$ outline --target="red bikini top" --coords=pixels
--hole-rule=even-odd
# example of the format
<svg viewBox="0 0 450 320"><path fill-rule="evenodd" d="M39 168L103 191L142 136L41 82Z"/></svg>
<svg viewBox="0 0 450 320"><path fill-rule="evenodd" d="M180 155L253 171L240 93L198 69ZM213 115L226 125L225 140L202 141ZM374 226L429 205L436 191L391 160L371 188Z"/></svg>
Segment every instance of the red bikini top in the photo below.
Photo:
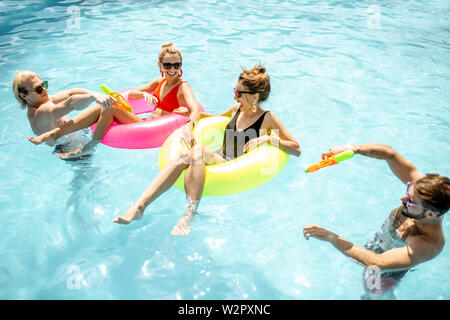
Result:
<svg viewBox="0 0 450 320"><path fill-rule="evenodd" d="M169 91L164 97L161 102L160 95L160 91L163 84L166 80L164 78L154 91L153 94L158 100L158 103L156 107L163 110L168 112L172 112L180 106L178 102L177 94L179 86L185 81L180 82L180 83Z"/></svg>

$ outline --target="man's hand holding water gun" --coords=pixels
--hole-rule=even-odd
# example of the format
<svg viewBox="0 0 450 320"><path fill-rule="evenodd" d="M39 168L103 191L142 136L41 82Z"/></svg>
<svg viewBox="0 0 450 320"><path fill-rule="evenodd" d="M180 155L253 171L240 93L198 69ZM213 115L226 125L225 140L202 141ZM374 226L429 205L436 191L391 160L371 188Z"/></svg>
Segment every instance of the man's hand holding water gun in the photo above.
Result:
<svg viewBox="0 0 450 320"><path fill-rule="evenodd" d="M338 158L338 156L344 153L349 152L362 155L371 158L385 160L389 166L391 170L400 180L406 184L408 182L417 180L423 176L410 161L407 160L389 145L371 142L357 145L351 144L331 147L328 152L322 153L322 158L328 159L334 157ZM352 157L342 157L343 161Z"/></svg>
<svg viewBox="0 0 450 320"><path fill-rule="evenodd" d="M322 159L331 157L343 152L349 150L353 151L354 154L358 154L359 152L359 148L357 145L353 144L346 144L348 145L336 146L330 147L328 152L326 152L322 153Z"/></svg>
<svg viewBox="0 0 450 320"><path fill-rule="evenodd" d="M340 163L342 161L352 158L355 153L359 153L359 150L357 146L353 144L347 145L335 147L331 147L328 152L322 153L322 160L308 167L304 172L313 172L326 167Z"/></svg>

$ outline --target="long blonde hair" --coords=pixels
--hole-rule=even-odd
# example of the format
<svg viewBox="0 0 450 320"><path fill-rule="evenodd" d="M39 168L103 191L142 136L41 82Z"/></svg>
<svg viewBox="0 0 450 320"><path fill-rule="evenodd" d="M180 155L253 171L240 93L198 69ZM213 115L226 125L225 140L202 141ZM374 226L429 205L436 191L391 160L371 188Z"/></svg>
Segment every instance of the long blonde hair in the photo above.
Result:
<svg viewBox="0 0 450 320"><path fill-rule="evenodd" d="M25 100L20 96L20 93L24 93L27 90L23 87L23 83L28 79L36 77L40 78L39 75L34 72L26 70L24 70L16 73L12 83L12 89L15 97L18 102L19 102L21 109L25 109L27 104Z"/></svg>
<svg viewBox="0 0 450 320"><path fill-rule="evenodd" d="M166 54L178 54L180 58L180 62L182 62L182 55L180 50L174 46L172 42L167 42L162 45L162 49L159 54L159 62L162 63L162 60Z"/></svg>

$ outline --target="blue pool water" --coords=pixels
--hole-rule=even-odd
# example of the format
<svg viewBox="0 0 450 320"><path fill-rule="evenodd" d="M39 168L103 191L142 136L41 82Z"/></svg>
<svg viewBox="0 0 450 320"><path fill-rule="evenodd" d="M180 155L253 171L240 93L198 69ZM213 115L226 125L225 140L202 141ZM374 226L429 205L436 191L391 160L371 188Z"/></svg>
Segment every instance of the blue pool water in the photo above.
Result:
<svg viewBox="0 0 450 320"><path fill-rule="evenodd" d="M0 2L0 87L2 120L0 128L0 299L359 299L363 293L362 266L351 261L328 244L313 239L306 241L300 232L305 224L321 225L361 246L377 231L390 211L399 204L405 188L391 173L385 162L359 157L309 175L304 168L320 159L320 154L331 146L349 143L379 142L391 145L425 173L434 172L450 176L450 41L450 8L447 0L415 1L278 1L205 0L201 1L6 1ZM31 69L50 82L50 93L74 87L97 90L102 82L117 90L135 87L158 76L157 58L162 42L173 41L183 52L183 78L189 82L197 98L208 112L220 113L233 103L233 90L241 66L265 65L272 81L272 93L265 107L275 112L298 140L303 150L300 158L292 158L279 176L263 186L235 195L202 199L191 234L186 237L172 237L170 231L184 212L185 194L174 187L148 207L142 220L123 227L111 222L135 201L158 171L158 149L140 150L122 150L100 145L92 159L84 163L68 163L56 158L48 146L34 146L25 139L32 134L24 111L20 110L12 94L11 84L15 71ZM396 299L450 299L450 254L448 244L438 257L415 268L405 276L394 292ZM449 219L444 219L444 232L450 237Z"/></svg>

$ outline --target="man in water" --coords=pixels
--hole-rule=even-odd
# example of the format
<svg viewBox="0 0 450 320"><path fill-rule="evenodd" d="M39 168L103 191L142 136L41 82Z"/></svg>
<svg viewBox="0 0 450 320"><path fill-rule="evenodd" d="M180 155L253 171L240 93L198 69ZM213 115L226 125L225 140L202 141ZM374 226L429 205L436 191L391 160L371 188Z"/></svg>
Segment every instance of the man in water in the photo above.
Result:
<svg viewBox="0 0 450 320"><path fill-rule="evenodd" d="M365 283L367 290L376 295L382 294L390 290L411 267L434 258L442 251L445 243L445 238L442 226L444 214L448 211L450 204L450 180L446 177L435 174L421 174L415 166L396 151L390 146L374 143L368 143L357 146L353 145L340 146L331 148L322 156L330 156L349 149L353 150L355 154L360 154L373 158L385 160L394 174L406 185L406 193L401 197L402 205L398 208L393 210L382 226L382 232L375 235L374 241L369 242L364 248L353 244L334 233L316 225L306 225L303 230L304 236L307 240L311 237L330 243L347 256L366 266L371 270L381 272L378 286L372 286Z"/></svg>
<svg viewBox="0 0 450 320"><path fill-rule="evenodd" d="M70 128L70 131L66 132L61 128L58 134L59 137L72 132L86 128L90 124L95 123L101 115L103 109L107 109L112 107L112 97L85 89L72 89L60 92L53 95L49 96L47 90L48 82L41 79L36 73L29 71L20 71L15 75L12 86L15 97L23 109L27 108L27 115L31 128L36 135L41 135L40 138L29 138L30 141L36 144L44 142L52 146L56 143L56 139L51 139L42 134L59 127L62 128ZM74 110L83 110L93 102L98 103L91 108L87 109L72 119L66 115ZM94 147L99 142L94 139L89 142L92 145L87 145L86 150ZM61 152L67 151L60 146ZM66 143L65 147L69 147Z"/></svg>

